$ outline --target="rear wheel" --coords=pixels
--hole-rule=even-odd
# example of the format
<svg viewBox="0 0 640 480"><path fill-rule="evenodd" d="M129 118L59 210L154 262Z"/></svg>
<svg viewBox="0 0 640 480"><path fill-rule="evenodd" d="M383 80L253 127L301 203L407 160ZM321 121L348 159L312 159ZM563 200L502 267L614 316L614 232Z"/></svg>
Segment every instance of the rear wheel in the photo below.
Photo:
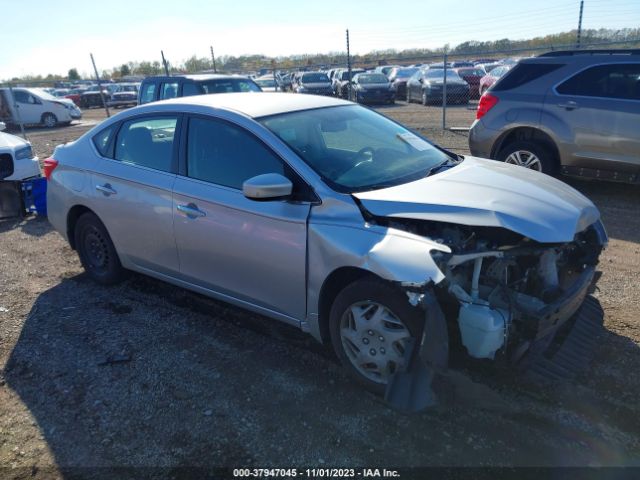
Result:
<svg viewBox="0 0 640 480"><path fill-rule="evenodd" d="M498 156L498 160L548 174L555 174L557 170L557 166L552 154L546 146L529 141L516 141L508 144L501 150Z"/></svg>
<svg viewBox="0 0 640 480"><path fill-rule="evenodd" d="M74 231L75 243L82 265L91 278L98 283L105 285L116 284L124 278L125 272L121 264L117 253L112 241L105 227L96 215L92 213L85 213L78 220Z"/></svg>
<svg viewBox="0 0 640 480"><path fill-rule="evenodd" d="M349 285L337 295L331 310L330 325L332 345L340 361L354 380L372 392L382 394L391 375L404 366L404 356L408 340L416 335L424 314L421 309L411 306L406 297L399 289L380 280L371 278L357 281Z"/></svg>

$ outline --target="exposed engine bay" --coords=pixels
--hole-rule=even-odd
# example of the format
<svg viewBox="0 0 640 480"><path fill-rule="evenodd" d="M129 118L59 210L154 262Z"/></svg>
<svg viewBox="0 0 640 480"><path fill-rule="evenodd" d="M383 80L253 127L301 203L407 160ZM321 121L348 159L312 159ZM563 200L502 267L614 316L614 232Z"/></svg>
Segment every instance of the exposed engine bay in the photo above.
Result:
<svg viewBox="0 0 640 480"><path fill-rule="evenodd" d="M432 252L434 260L446 278L433 288L440 302L448 313L448 322L456 321L462 343L471 357L494 359L498 353L511 362L517 362L527 351L532 343L553 335L579 308L598 276L595 270L601 252L606 243L606 232L599 221L577 234L572 242L552 244L540 243L503 228L489 227L477 227L409 219L392 219L376 218L375 222L383 222L386 226L429 238L450 248L452 253ZM414 292L409 294L409 301L416 300Z"/></svg>

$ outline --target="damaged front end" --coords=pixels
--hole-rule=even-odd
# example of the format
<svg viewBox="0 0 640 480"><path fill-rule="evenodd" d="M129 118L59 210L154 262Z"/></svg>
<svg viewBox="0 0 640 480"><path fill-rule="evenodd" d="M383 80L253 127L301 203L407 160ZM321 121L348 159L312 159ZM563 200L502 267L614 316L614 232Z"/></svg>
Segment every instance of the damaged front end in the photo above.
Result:
<svg viewBox="0 0 640 480"><path fill-rule="evenodd" d="M386 224L390 227L407 230L449 247L452 253L434 252L434 260L446 278L433 288L450 322L456 321L462 345L471 357L481 359L501 359L512 364L525 365L532 363L531 355L544 355L556 336L573 318L593 288L599 276L596 267L600 253L608 240L601 222L596 222L575 236L573 241L564 243L540 243L505 229L493 227L475 227L426 221L394 219Z"/></svg>

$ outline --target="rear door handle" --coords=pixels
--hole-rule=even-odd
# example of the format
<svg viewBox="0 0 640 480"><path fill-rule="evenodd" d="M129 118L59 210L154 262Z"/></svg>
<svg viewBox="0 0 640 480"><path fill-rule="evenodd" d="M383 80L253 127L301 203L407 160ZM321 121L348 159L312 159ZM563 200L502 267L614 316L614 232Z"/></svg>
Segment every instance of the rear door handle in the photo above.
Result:
<svg viewBox="0 0 640 480"><path fill-rule="evenodd" d="M103 185L96 185L95 189L101 192L106 196L108 196L113 195L117 193L111 186L109 183L107 183Z"/></svg>
<svg viewBox="0 0 640 480"><path fill-rule="evenodd" d="M194 219L200 217L205 217L206 213L198 209L197 205L193 203L189 203L188 205L178 205L177 208L178 211L184 214L189 218Z"/></svg>
<svg viewBox="0 0 640 480"><path fill-rule="evenodd" d="M557 104L559 107L564 108L567 110L572 110L577 109L580 107L579 106L576 102L572 101L567 101L569 102Z"/></svg>

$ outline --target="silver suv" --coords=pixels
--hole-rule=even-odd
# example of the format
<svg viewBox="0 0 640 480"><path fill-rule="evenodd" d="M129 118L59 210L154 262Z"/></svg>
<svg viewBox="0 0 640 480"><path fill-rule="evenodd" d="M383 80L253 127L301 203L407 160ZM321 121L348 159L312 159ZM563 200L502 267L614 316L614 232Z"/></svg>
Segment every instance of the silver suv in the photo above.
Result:
<svg viewBox="0 0 640 480"><path fill-rule="evenodd" d="M640 182L640 50L586 50L549 52L537 57L522 60L493 86L480 100L476 119L472 125L469 136L469 144L472 155L504 161L551 174L561 173L570 175L629 182Z"/></svg>

